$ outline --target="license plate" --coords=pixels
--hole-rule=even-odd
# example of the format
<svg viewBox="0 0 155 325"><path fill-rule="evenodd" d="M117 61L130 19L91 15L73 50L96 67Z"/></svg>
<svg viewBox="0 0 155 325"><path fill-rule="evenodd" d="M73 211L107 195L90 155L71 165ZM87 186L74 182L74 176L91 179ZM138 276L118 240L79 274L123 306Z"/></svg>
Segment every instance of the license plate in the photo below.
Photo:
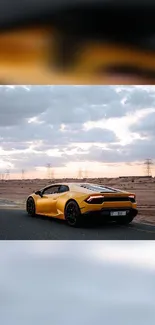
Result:
<svg viewBox="0 0 155 325"><path fill-rule="evenodd" d="M125 216L126 215L126 211L113 211L115 212L110 212L110 215L113 216Z"/></svg>

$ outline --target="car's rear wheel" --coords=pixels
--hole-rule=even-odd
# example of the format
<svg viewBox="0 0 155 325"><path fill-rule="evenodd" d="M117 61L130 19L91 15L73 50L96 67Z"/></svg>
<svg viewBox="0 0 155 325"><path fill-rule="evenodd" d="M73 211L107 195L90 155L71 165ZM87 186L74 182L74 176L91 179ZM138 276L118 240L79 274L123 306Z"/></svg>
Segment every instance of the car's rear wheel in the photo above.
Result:
<svg viewBox="0 0 155 325"><path fill-rule="evenodd" d="M27 210L27 213L32 216L35 216L36 212L35 203L33 198L31 197L30 196L27 200L26 206Z"/></svg>
<svg viewBox="0 0 155 325"><path fill-rule="evenodd" d="M77 227L81 225L81 214L80 209L78 205L75 200L71 200L66 204L65 211L65 220L66 220L68 225L72 227Z"/></svg>
<svg viewBox="0 0 155 325"><path fill-rule="evenodd" d="M125 217L118 217L120 218L116 219L116 223L120 225L127 225L131 223L133 221L134 217L135 216L127 216Z"/></svg>

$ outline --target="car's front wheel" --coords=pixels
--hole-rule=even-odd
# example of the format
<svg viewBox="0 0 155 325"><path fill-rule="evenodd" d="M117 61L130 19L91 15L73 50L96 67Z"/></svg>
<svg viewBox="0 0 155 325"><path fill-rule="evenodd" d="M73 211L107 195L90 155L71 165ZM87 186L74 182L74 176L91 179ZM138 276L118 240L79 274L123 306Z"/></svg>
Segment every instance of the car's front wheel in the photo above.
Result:
<svg viewBox="0 0 155 325"><path fill-rule="evenodd" d="M74 200L70 200L66 205L65 210L65 220L66 220L68 225L72 227L77 227L81 225L81 213L80 209L78 205Z"/></svg>
<svg viewBox="0 0 155 325"><path fill-rule="evenodd" d="M31 197L30 196L27 200L26 206L27 212L29 215L34 216L35 216L36 212L35 203L33 198Z"/></svg>

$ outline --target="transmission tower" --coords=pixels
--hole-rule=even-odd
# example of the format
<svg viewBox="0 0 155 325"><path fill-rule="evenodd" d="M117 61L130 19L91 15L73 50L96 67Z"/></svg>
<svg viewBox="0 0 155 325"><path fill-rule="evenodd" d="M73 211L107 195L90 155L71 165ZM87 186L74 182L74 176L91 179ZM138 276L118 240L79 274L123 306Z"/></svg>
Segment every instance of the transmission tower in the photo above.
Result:
<svg viewBox="0 0 155 325"><path fill-rule="evenodd" d="M146 172L147 176L152 176L151 169L151 168L153 164L152 159L146 159L144 163L144 164L146 167Z"/></svg>
<svg viewBox="0 0 155 325"><path fill-rule="evenodd" d="M47 170L47 178L50 179L51 177L51 164L48 163L46 166Z"/></svg>
<svg viewBox="0 0 155 325"><path fill-rule="evenodd" d="M54 170L52 168L51 173L51 179L54 179Z"/></svg>
<svg viewBox="0 0 155 325"><path fill-rule="evenodd" d="M26 170L22 169L21 174L21 179L24 180L25 176L25 171Z"/></svg>
<svg viewBox="0 0 155 325"><path fill-rule="evenodd" d="M85 169L84 174L84 178L87 179L88 177L88 173L87 169Z"/></svg>
<svg viewBox="0 0 155 325"><path fill-rule="evenodd" d="M81 169L79 169L78 174L78 179L82 179L83 173Z"/></svg>
<svg viewBox="0 0 155 325"><path fill-rule="evenodd" d="M46 166L47 170L47 177L49 180L54 179L54 170L53 170L51 165L49 162Z"/></svg>
<svg viewBox="0 0 155 325"><path fill-rule="evenodd" d="M5 179L8 180L10 179L10 170L7 169L5 175Z"/></svg>
<svg viewBox="0 0 155 325"><path fill-rule="evenodd" d="M5 176L5 174L3 172L1 175L1 180L4 180Z"/></svg>

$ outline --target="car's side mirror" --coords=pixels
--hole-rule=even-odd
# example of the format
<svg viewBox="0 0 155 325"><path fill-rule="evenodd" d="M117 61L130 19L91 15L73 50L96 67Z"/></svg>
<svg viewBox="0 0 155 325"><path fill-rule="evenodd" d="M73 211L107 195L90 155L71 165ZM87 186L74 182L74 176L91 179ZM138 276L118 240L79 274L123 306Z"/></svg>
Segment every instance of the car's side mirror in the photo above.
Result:
<svg viewBox="0 0 155 325"><path fill-rule="evenodd" d="M36 191L35 194L41 196L39 197L43 197L43 195L41 191Z"/></svg>

